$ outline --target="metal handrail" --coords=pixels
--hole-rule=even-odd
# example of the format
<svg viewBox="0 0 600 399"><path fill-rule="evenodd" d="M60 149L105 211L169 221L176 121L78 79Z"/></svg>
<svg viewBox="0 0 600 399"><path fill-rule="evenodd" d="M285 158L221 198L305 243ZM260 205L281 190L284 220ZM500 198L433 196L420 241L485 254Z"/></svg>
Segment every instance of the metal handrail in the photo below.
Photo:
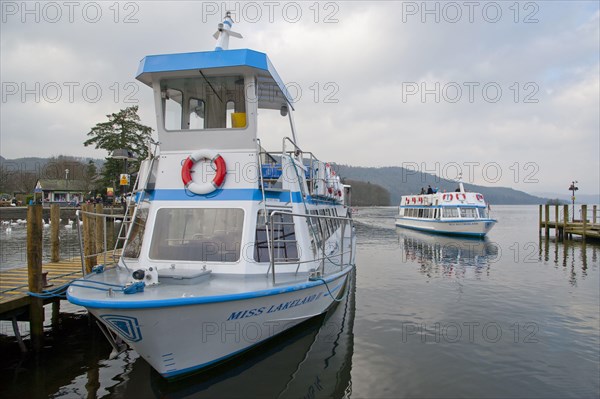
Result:
<svg viewBox="0 0 600 399"><path fill-rule="evenodd" d="M274 255L274 223L271 223L271 220L274 215L288 215L293 217L314 218L320 219L341 220L343 223L341 229L341 252L336 256L340 256L340 268L343 268L344 264L343 260L345 252L343 247L346 228L346 223L349 223L350 227L350 238L352 238L353 219L349 217L331 216L304 214L277 210L275 210L267 215L267 222L271 229L270 246L270 264L266 274L268 275L271 271L272 275L273 284L275 284L275 265L278 264L282 265L287 264L299 264L311 262L321 261L320 270L321 275L323 275L325 271L325 259L331 260L331 257L325 254L325 239L322 240L321 245L322 257L313 259L309 261L287 262L275 262ZM353 255L352 245L350 245L350 263Z"/></svg>
<svg viewBox="0 0 600 399"><path fill-rule="evenodd" d="M75 214L79 241L80 249L80 256L82 267L82 272L85 276L85 260L88 258L96 257L99 255L104 255L104 264L107 263L106 259L108 251L107 238L107 232L106 223L108 218L119 219L124 219L125 215L117 214L108 214L92 212L81 210L76 210ZM83 241L82 233L80 225L80 214L83 215L84 214L90 217L103 217L103 230L104 234L103 241L103 251L92 254L86 255L84 254ZM118 248L113 248L113 256L117 249Z"/></svg>

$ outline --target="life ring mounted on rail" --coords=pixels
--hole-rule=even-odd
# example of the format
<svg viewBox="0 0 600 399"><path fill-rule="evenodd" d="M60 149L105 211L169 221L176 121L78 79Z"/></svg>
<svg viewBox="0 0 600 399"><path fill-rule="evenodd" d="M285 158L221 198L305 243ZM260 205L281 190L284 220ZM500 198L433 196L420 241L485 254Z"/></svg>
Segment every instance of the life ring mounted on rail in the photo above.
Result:
<svg viewBox="0 0 600 399"><path fill-rule="evenodd" d="M204 195L212 192L219 188L223 185L227 171L225 161L221 155L211 150L201 150L191 154L183 163L181 173L183 183L186 189L196 194ZM204 183L198 183L193 181L191 173L195 164L204 159L209 160L214 166L216 173L212 181Z"/></svg>
<svg viewBox="0 0 600 399"><path fill-rule="evenodd" d="M453 197L453 194L449 193L450 194L443 194L442 199L445 201L452 201Z"/></svg>

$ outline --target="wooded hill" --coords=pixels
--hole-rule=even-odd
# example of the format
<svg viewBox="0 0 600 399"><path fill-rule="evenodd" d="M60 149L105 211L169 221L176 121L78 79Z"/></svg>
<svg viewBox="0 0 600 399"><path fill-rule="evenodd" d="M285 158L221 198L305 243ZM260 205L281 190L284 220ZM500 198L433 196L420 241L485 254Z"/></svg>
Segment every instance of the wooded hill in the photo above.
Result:
<svg viewBox="0 0 600 399"><path fill-rule="evenodd" d="M336 173L347 181L368 182L374 187L382 187L390 193L390 205L398 205L402 195L419 194L422 188L427 188L427 186L437 187L442 191L453 192L457 187L457 182L441 178L435 175L409 170L399 167L384 167L380 168L358 167L343 165L335 165ZM501 187L487 187L464 183L464 188L468 191L479 192L485 196L487 202L494 204L546 204L547 198L537 197L511 188ZM353 186L353 204L358 206L357 197ZM359 197L362 201L369 196L362 193ZM381 194L379 190L377 195L373 194L379 200Z"/></svg>

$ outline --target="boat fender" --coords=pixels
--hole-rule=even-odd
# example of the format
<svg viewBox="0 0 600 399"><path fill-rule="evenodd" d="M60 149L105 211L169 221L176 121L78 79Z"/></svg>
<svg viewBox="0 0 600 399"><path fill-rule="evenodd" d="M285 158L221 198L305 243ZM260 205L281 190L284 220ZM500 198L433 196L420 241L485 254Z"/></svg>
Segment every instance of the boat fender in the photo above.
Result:
<svg viewBox="0 0 600 399"><path fill-rule="evenodd" d="M209 150L201 150L190 155L183 163L181 174L183 183L186 189L196 194L202 195L211 193L223 185L227 171L225 162L222 156L219 154ZM216 172L215 176L211 182L203 183L198 183L194 182L191 175L192 169L195 164L204 159L208 159L214 167Z"/></svg>

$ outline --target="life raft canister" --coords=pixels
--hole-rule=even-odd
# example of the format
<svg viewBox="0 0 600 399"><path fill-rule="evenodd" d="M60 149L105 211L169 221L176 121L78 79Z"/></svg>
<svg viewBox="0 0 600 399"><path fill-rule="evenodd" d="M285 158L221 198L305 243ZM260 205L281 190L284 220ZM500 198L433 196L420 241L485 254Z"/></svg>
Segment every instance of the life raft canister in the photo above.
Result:
<svg viewBox="0 0 600 399"><path fill-rule="evenodd" d="M226 168L226 163L221 155L211 150L202 150L193 153L183 162L181 174L183 183L186 189L196 194L204 195L212 192L221 187L224 182L227 171ZM191 171L194 165L203 159L207 159L214 165L216 173L215 176L211 182L201 183L194 182L191 175Z"/></svg>

